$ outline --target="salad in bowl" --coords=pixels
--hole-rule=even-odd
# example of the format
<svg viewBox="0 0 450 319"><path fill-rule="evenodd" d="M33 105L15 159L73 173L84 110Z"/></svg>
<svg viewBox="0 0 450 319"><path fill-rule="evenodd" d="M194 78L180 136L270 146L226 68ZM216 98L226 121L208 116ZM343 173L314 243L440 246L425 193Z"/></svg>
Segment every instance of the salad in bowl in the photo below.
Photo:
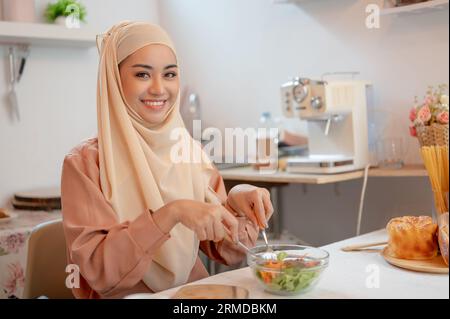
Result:
<svg viewBox="0 0 450 319"><path fill-rule="evenodd" d="M313 288L318 282L323 272L328 265L329 255L326 251L318 248L296 245L269 245L273 253L274 258L267 259L267 245L253 247L247 254L247 262L257 280L264 289L271 293L282 295L294 295L306 292Z"/></svg>

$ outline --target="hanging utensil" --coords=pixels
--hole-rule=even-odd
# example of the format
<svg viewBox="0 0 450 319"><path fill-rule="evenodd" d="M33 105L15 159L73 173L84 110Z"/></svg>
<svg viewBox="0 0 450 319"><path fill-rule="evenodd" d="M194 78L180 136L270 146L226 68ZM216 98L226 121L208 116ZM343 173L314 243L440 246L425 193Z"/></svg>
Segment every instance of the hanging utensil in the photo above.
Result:
<svg viewBox="0 0 450 319"><path fill-rule="evenodd" d="M15 89L16 81L15 57L14 49L15 48L11 47L9 49L9 53L10 75L10 90L8 96L11 107L16 116L18 121L20 121L20 115L18 103L17 96Z"/></svg>
<svg viewBox="0 0 450 319"><path fill-rule="evenodd" d="M17 82L20 82L20 80L22 76L26 62L29 53L28 46L23 46L22 49L22 56L20 60L19 72L18 73L17 78Z"/></svg>

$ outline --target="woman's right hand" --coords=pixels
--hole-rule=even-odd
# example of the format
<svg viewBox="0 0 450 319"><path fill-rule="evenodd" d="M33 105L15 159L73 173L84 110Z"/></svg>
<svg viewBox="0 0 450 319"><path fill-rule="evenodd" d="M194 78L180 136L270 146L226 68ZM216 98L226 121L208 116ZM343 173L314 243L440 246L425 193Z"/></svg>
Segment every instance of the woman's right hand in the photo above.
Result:
<svg viewBox="0 0 450 319"><path fill-rule="evenodd" d="M216 204L205 203L193 200L177 200L169 204L175 215L176 220L188 228L195 232L200 241L209 240L216 242L223 240L227 233L235 243L238 241L238 222L235 216L231 213L222 205Z"/></svg>

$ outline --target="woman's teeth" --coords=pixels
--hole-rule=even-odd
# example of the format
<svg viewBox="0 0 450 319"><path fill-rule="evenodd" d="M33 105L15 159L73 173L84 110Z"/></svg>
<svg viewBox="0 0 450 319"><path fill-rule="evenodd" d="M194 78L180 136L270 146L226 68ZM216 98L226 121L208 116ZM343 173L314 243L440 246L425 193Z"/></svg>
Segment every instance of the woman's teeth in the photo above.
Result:
<svg viewBox="0 0 450 319"><path fill-rule="evenodd" d="M146 100L142 101L144 105L152 109L160 109L164 106L165 102L165 100L163 101L151 101Z"/></svg>

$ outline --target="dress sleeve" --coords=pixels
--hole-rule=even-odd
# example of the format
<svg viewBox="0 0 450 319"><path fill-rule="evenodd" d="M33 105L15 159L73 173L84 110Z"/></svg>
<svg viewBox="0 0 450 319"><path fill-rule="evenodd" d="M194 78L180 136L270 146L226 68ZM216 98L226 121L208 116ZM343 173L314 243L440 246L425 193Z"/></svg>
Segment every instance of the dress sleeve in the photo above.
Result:
<svg viewBox="0 0 450 319"><path fill-rule="evenodd" d="M154 222L150 211L143 212L135 221L119 223L112 207L105 199L99 185L99 171L97 163L79 154L70 154L65 157L62 171L61 190L63 222L69 261L79 267L81 275L91 288L101 295L107 297L123 292L133 287L141 281L152 260L152 255L171 235L162 232Z"/></svg>
<svg viewBox="0 0 450 319"><path fill-rule="evenodd" d="M255 246L259 231L258 227L253 224L247 217L240 217L226 204L227 196L226 190L223 179L217 170L214 170L210 180L210 186L215 192L229 211L231 211L236 217L239 223L238 230L239 236L239 240L248 247L252 247ZM245 257L245 252L238 246L226 239L225 239L217 243L210 241L204 241L200 242L200 249L210 258L217 262L227 265L233 265L242 261Z"/></svg>

